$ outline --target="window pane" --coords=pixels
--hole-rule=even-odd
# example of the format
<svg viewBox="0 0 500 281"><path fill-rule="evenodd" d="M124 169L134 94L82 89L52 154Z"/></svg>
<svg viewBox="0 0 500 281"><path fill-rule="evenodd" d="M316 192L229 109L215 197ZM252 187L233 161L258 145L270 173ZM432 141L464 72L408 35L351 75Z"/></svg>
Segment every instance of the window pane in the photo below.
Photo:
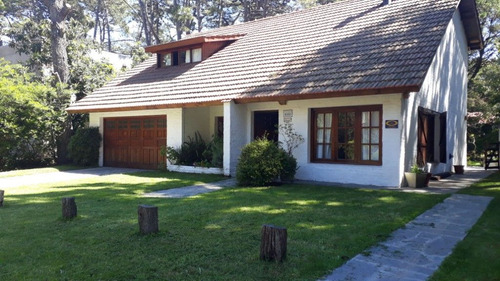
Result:
<svg viewBox="0 0 500 281"><path fill-rule="evenodd" d="M186 53L185 59L185 63L190 63L191 61L191 55L190 50L187 50Z"/></svg>
<svg viewBox="0 0 500 281"><path fill-rule="evenodd" d="M377 145L372 145L371 148L371 160L376 161L380 160L379 159L379 146Z"/></svg>
<svg viewBox="0 0 500 281"><path fill-rule="evenodd" d="M347 128L347 135L348 141L349 143L353 143L354 141L354 130L353 128L349 128L348 130Z"/></svg>
<svg viewBox="0 0 500 281"><path fill-rule="evenodd" d="M338 142L341 143L345 143L346 141L346 129L339 129L338 132Z"/></svg>
<svg viewBox="0 0 500 281"><path fill-rule="evenodd" d="M354 146L350 145L340 145L337 151L337 153L338 159L343 160L353 160L354 158Z"/></svg>
<svg viewBox="0 0 500 281"><path fill-rule="evenodd" d="M179 55L179 60L178 58L179 64L185 63L186 59L186 51L181 51L177 54Z"/></svg>
<svg viewBox="0 0 500 281"><path fill-rule="evenodd" d="M325 131L325 137L324 139L326 143L330 143L331 137L331 129L327 129L323 130Z"/></svg>
<svg viewBox="0 0 500 281"><path fill-rule="evenodd" d="M349 112L346 114L347 118L346 120L347 122L346 126L350 127L354 126L355 116L355 112Z"/></svg>
<svg viewBox="0 0 500 281"><path fill-rule="evenodd" d="M327 113L326 115L325 113L325 127L331 127L332 125L332 115L331 113Z"/></svg>
<svg viewBox="0 0 500 281"><path fill-rule="evenodd" d="M331 159L331 145L325 145L325 153L324 158L327 159Z"/></svg>
<svg viewBox="0 0 500 281"><path fill-rule="evenodd" d="M198 62L202 60L202 49L200 48L196 48L198 49L193 49L192 52L192 61L194 62Z"/></svg>
<svg viewBox="0 0 500 281"><path fill-rule="evenodd" d="M377 128L373 128L375 129L371 129L371 143L379 143L379 129Z"/></svg>
<svg viewBox="0 0 500 281"><path fill-rule="evenodd" d="M370 112L362 112L362 127L369 127L370 121Z"/></svg>
<svg viewBox="0 0 500 281"><path fill-rule="evenodd" d="M370 143L370 129L366 128L367 129L362 129L362 143Z"/></svg>
<svg viewBox="0 0 500 281"><path fill-rule="evenodd" d="M377 127L381 126L379 124L379 111L375 111L371 112L371 126L373 127Z"/></svg>
<svg viewBox="0 0 500 281"><path fill-rule="evenodd" d="M323 143L324 141L324 130L322 129L318 129L317 132L317 142L319 143Z"/></svg>
<svg viewBox="0 0 500 281"><path fill-rule="evenodd" d="M172 64L171 57L171 53L169 53L164 55L163 54L164 58L163 61L165 66L171 66Z"/></svg>
<svg viewBox="0 0 500 281"><path fill-rule="evenodd" d="M362 160L370 160L370 146L368 145L363 145L362 148Z"/></svg>
<svg viewBox="0 0 500 281"><path fill-rule="evenodd" d="M324 127L324 114L319 114L317 115L317 119L316 121L317 127Z"/></svg>
<svg viewBox="0 0 500 281"><path fill-rule="evenodd" d="M322 159L323 157L323 145L317 145L317 153L316 157L319 159Z"/></svg>

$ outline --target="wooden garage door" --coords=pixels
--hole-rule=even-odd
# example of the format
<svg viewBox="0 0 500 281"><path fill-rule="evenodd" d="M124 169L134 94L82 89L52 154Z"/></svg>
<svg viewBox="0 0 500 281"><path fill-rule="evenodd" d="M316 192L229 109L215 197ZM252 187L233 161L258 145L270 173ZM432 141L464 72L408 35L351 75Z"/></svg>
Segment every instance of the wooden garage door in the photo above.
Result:
<svg viewBox="0 0 500 281"><path fill-rule="evenodd" d="M142 116L144 117L104 118L104 165L114 167L142 168L143 169L157 169L160 163L164 163L160 153L161 147L166 145L166 116Z"/></svg>

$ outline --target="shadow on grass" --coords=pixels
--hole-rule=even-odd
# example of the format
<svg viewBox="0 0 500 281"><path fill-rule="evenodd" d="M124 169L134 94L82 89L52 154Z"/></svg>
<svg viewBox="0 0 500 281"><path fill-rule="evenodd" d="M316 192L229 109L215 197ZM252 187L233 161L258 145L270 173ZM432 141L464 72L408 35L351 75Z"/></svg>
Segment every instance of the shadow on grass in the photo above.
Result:
<svg viewBox="0 0 500 281"><path fill-rule="evenodd" d="M138 192L150 191L192 184L187 177L178 177L169 181L116 183L111 177L106 181L56 186L46 193L12 195L13 200L9 209L0 210L2 222L9 226L0 237L0 243L7 246L0 257L4 280L27 279L45 276L49 279L112 279L129 280L140 279L185 280L291 280L317 279L346 261L340 257L351 257L388 236L391 232L442 200L446 196L414 194L375 190L362 190L306 185L286 185L278 187L232 188L184 199L141 198ZM260 262L258 258L261 225L270 223L288 228L288 257L284 264ZM140 203L159 206L159 233L148 236L138 235L137 208ZM75 196L78 207L78 217L70 221L61 220L61 197ZM23 253L30 253L30 259L22 259Z"/></svg>

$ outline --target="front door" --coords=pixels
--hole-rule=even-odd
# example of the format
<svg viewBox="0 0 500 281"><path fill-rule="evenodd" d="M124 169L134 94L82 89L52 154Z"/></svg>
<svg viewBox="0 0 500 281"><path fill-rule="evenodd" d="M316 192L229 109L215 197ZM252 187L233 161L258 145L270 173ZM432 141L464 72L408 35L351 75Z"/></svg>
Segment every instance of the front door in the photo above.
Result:
<svg viewBox="0 0 500 281"><path fill-rule="evenodd" d="M254 139L264 136L268 139L277 142L278 140L278 126L279 118L278 111L254 111Z"/></svg>

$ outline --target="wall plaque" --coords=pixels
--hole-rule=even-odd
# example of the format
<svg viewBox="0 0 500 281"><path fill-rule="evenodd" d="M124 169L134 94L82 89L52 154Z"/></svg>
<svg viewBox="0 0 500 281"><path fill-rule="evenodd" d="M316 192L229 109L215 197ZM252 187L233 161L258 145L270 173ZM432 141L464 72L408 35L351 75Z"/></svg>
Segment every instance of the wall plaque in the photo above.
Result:
<svg viewBox="0 0 500 281"><path fill-rule="evenodd" d="M385 120L385 128L391 129L395 129L398 128L399 121L397 120Z"/></svg>

